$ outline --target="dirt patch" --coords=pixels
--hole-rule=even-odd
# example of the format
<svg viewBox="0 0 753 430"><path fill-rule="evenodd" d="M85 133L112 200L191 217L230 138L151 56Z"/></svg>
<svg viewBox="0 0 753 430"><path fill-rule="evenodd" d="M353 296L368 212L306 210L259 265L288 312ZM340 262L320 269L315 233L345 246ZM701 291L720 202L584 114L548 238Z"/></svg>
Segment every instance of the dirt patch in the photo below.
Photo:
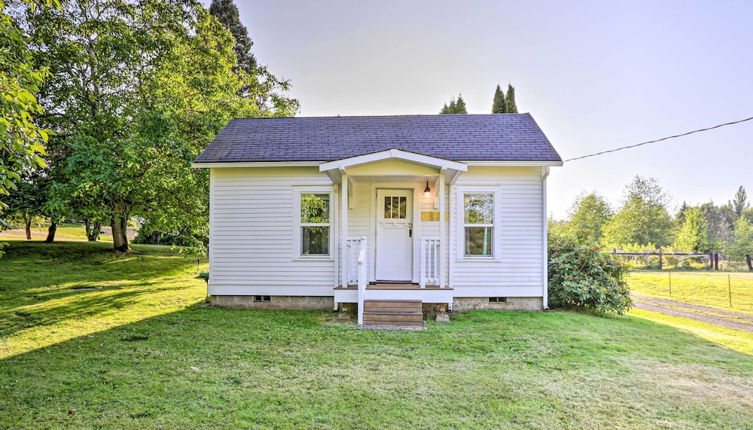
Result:
<svg viewBox="0 0 753 430"><path fill-rule="evenodd" d="M122 341L129 342L144 341L149 339L149 337L147 336L139 335L136 335L127 337L119 339Z"/></svg>
<svg viewBox="0 0 753 430"><path fill-rule="evenodd" d="M753 333L753 317L745 314L729 311L720 310L708 307L689 304L672 300L651 298L637 296L633 296L635 308L645 310L661 313L665 315L684 318L728 328L743 330L748 331ZM739 321L741 319L750 321Z"/></svg>

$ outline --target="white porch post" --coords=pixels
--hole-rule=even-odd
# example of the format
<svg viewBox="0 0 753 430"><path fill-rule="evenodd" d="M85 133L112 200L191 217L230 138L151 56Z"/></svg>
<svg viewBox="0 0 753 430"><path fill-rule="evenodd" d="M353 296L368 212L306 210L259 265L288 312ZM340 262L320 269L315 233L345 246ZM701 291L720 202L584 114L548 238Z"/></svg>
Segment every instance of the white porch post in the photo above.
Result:
<svg viewBox="0 0 753 430"><path fill-rule="evenodd" d="M438 183L439 212L440 232L439 255L438 275L439 277L439 287L442 288L445 286L444 277L444 272L443 267L446 260L445 254L447 247L447 228L445 220L445 194L446 172L446 168L441 168L438 180L439 184Z"/></svg>
<svg viewBox="0 0 753 430"><path fill-rule="evenodd" d="M348 177L344 170L341 170L341 200L340 204L341 214L340 218L341 220L340 224L341 228L340 237L341 284L343 288L348 288L348 277L347 273L349 261L348 260L347 240L348 228Z"/></svg>

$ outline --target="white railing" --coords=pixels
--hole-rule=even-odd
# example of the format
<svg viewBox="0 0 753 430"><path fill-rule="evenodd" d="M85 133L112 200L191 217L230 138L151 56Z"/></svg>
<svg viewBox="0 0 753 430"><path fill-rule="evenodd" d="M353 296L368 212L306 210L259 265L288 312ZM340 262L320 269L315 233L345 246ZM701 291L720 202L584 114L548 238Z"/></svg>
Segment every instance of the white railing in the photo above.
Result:
<svg viewBox="0 0 753 430"><path fill-rule="evenodd" d="M440 239L435 237L421 237L419 240L419 262L420 287L424 289L426 285L440 285Z"/></svg>
<svg viewBox="0 0 753 430"><path fill-rule="evenodd" d="M366 251L366 237L361 238L361 244L357 259L358 273L357 288L358 310L358 322L359 326L363 324L364 302L366 290L367 280Z"/></svg>
<svg viewBox="0 0 753 430"><path fill-rule="evenodd" d="M366 237L361 237L359 238L346 238L346 250L344 263L346 266L346 275L347 285L357 285L359 276L358 259L360 251L366 249Z"/></svg>

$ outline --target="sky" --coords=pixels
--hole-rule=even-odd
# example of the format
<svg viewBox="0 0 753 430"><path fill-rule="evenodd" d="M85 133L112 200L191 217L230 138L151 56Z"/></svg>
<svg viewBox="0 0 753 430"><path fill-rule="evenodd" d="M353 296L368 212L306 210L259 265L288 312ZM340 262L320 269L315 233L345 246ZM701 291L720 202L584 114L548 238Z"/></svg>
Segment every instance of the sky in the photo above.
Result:
<svg viewBox="0 0 753 430"><path fill-rule="evenodd" d="M470 113L490 113L495 85L514 85L519 112L530 112L564 159L753 116L753 1L533 1L357 1L235 0L254 43L253 54L276 75L292 80L291 96L301 100L300 116L414 114L434 114L451 98L461 92ZM585 191L597 191L618 207L624 186L636 175L656 178L672 197L674 209L683 203L728 202L741 184L753 195L753 121L736 126L554 167L548 181L549 213L558 219L564 218L577 195Z"/></svg>

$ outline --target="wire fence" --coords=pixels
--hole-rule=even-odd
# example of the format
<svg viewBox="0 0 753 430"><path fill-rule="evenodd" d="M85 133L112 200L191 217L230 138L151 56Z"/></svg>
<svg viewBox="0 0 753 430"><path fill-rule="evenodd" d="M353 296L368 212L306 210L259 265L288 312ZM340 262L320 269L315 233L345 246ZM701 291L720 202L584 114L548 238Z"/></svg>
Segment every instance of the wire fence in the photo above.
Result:
<svg viewBox="0 0 753 430"><path fill-rule="evenodd" d="M738 257L729 256L717 251L706 253L687 253L678 251L650 250L638 252L628 252L614 248L611 253L626 261L631 267L661 270L682 269L703 269L715 271L746 271L753 272L753 257L749 255Z"/></svg>
<svg viewBox="0 0 753 430"><path fill-rule="evenodd" d="M648 297L666 298L690 304L722 308L729 308L746 312L753 313L753 274L736 272L725 272L678 271L669 269L662 272L638 270L631 272L629 283L634 295Z"/></svg>

